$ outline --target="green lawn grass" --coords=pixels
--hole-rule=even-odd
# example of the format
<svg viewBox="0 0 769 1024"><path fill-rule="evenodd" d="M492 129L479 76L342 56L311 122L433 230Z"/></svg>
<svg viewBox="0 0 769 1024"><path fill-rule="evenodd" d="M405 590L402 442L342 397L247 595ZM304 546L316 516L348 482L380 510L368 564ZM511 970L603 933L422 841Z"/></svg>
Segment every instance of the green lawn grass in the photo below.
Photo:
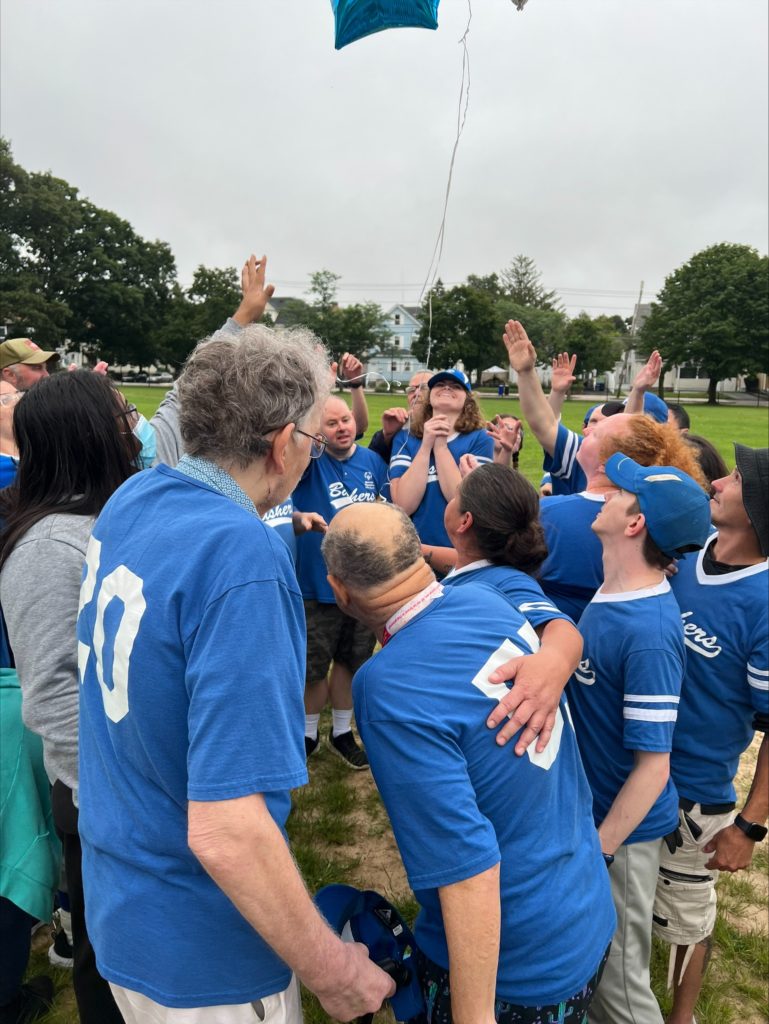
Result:
<svg viewBox="0 0 769 1024"><path fill-rule="evenodd" d="M769 410L765 408L720 405L713 407L698 404L688 406L692 432L705 436L716 446L729 466L734 466L732 442L737 441L752 447L766 447L769 443ZM121 389L129 400L149 419L166 393L166 388L132 385ZM367 394L370 422L362 443L366 444L375 430L379 429L383 410L394 405L406 406L405 395L401 394ZM542 451L527 430L518 468L533 482L538 484L542 474ZM512 414L521 418L520 404L517 399L482 395L480 401L484 415L490 418L497 414ZM562 421L570 428L580 431L586 411L596 402L570 400L564 405ZM344 395L349 401L349 392Z"/></svg>

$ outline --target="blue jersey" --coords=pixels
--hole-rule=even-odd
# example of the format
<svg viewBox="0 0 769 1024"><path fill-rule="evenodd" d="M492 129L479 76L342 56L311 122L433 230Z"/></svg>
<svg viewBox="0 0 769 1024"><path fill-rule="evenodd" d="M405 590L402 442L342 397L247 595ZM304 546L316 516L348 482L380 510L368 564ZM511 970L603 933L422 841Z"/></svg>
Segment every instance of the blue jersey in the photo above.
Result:
<svg viewBox="0 0 769 1024"><path fill-rule="evenodd" d="M674 780L681 796L700 803L728 803L737 799L733 783L741 754L753 739L753 716L769 716L769 622L767 562L716 576L704 572L705 550L679 560L677 573L670 581L681 612L688 658L671 763Z"/></svg>
<svg viewBox="0 0 769 1024"><path fill-rule="evenodd" d="M602 546L591 527L604 502L603 496L584 492L580 494L551 496L540 503L540 518L544 531L549 554L540 571L539 582L545 594L566 614L576 622L603 581Z"/></svg>
<svg viewBox="0 0 769 1024"><path fill-rule="evenodd" d="M440 486L433 453L431 451L427 483L422 501L411 517L423 544L448 547L452 546L444 525L444 513L447 503ZM463 454L474 454L480 463L493 461L494 441L484 429L455 435L448 441L448 447L457 465ZM422 443L421 439L401 430L394 440L390 465L390 480L398 479L407 472Z"/></svg>
<svg viewBox="0 0 769 1024"><path fill-rule="evenodd" d="M506 688L489 684L487 675L510 658L538 648L535 631L500 593L481 584L445 587L427 607L395 632L380 652L356 673L353 688L356 720L413 889L421 908L414 932L419 947L438 965L448 968L448 952L437 889L473 877L500 863L501 938L496 991L500 999L523 1004L559 1002L580 989L596 970L616 924L608 880L590 810L590 797L566 703L562 700L552 740L542 755L531 745L525 756L516 757L511 747L499 747L485 723L491 708ZM544 893L551 910L543 912Z"/></svg>
<svg viewBox="0 0 769 1024"><path fill-rule="evenodd" d="M679 612L667 579L658 585L629 593L603 594L599 590L583 614L578 627L584 638L583 659L569 682L567 691L582 759L593 796L593 809L596 825L600 825L633 768L635 751L670 752L686 658ZM624 842L629 844L657 839L674 830L678 820L678 796L671 778L644 819Z"/></svg>
<svg viewBox="0 0 769 1024"><path fill-rule="evenodd" d="M262 792L274 821L282 831L290 808L290 789L307 781L303 742L305 631L302 600L286 545L254 514L213 488L163 465L134 476L114 494L97 520L87 554L78 625L78 653L81 682L79 823L90 936L102 976L173 1008L248 1002L287 987L291 972L246 921L193 855L187 841L188 801L221 801ZM259 871L258 857L247 870Z"/></svg>
<svg viewBox="0 0 769 1024"><path fill-rule="evenodd" d="M584 491L587 485L587 479L576 457L584 437L559 423L553 455L544 454L543 469L550 474L553 495L567 495Z"/></svg>
<svg viewBox="0 0 769 1024"><path fill-rule="evenodd" d="M375 502L385 488L387 467L377 453L357 445L348 459L337 459L326 452L319 458L311 461L293 495L296 507L303 511L320 513L328 524L340 509L357 502ZM331 604L335 603L335 598L326 578L328 571L321 553L322 533L308 532L297 537L297 574L304 598Z"/></svg>
<svg viewBox="0 0 769 1024"><path fill-rule="evenodd" d="M469 583L481 583L492 587L504 595L513 607L532 624L535 629L546 624L553 619L561 619L571 623L571 619L563 613L546 597L538 583L530 576L510 566L496 565L487 560L480 560L458 569L453 570L442 581L444 585L455 586L463 586Z"/></svg>
<svg viewBox="0 0 769 1024"><path fill-rule="evenodd" d="M297 545L293 525L293 517L294 507L291 495L288 499L269 510L262 518L263 522L275 530L287 546L294 561L296 560Z"/></svg>

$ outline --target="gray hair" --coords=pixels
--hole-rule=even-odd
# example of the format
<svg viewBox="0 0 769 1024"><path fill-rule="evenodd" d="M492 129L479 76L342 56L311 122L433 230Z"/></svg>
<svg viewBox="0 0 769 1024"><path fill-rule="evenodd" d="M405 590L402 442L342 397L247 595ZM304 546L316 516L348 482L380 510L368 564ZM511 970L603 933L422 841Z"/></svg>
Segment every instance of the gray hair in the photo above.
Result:
<svg viewBox="0 0 769 1024"><path fill-rule="evenodd" d="M351 528L335 528L324 536L321 548L329 573L351 588L362 591L388 582L422 558L421 543L415 528L408 516L399 507L388 505L393 515L399 518L399 530L392 546L372 537L366 538Z"/></svg>
<svg viewBox="0 0 769 1024"><path fill-rule="evenodd" d="M330 389L330 371L327 353L313 333L305 328L273 328L254 323L237 333L218 332L198 344L190 356L177 383L180 410L179 423L185 449L189 454L226 462L233 461L243 467L267 453L269 446L266 435L291 423L300 424L318 403L324 401Z"/></svg>

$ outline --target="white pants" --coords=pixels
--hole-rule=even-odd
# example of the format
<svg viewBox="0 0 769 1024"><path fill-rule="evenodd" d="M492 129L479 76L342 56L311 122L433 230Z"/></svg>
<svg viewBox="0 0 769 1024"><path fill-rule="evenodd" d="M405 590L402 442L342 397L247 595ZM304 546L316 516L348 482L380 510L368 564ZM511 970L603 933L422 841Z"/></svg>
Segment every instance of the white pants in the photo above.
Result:
<svg viewBox="0 0 769 1024"><path fill-rule="evenodd" d="M110 983L115 1000L126 1024L302 1024L303 1020L298 982L295 975L286 990L248 1004L223 1005L194 1008L172 1008L166 1007L135 991Z"/></svg>
<svg viewBox="0 0 769 1024"><path fill-rule="evenodd" d="M652 914L662 840L619 846L609 873L618 923L605 969L587 1016L591 1024L663 1024L663 1018L650 984L650 969Z"/></svg>

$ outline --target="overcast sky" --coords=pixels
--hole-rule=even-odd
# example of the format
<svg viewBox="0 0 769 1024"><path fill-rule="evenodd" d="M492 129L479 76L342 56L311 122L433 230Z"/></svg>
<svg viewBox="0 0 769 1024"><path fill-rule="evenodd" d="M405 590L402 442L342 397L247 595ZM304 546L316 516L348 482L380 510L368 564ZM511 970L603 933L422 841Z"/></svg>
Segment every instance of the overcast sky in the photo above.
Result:
<svg viewBox="0 0 769 1024"><path fill-rule="evenodd" d="M27 170L49 170L78 186L84 196L128 219L141 235L170 242L184 282L198 265L238 265L251 250L268 253L279 295L301 295L312 271L326 267L342 275L343 301L417 302L440 223L456 118L468 0L440 0L438 32L400 28L368 37L336 53L330 0L1 0L0 129ZM456 160L440 274L446 283L501 269L519 252L535 258L547 286L557 288L569 313L631 312L642 280L646 299L660 288L667 274L708 244L729 240L767 249L767 0L533 0L519 13L509 0L475 0L468 42L471 67L470 109Z"/></svg>

